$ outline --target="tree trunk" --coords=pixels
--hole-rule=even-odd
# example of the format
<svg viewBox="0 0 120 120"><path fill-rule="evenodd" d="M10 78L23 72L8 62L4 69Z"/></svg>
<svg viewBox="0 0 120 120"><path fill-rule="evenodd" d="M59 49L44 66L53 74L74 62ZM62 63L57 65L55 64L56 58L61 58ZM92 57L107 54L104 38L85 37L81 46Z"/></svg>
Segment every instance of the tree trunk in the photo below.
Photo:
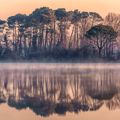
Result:
<svg viewBox="0 0 120 120"><path fill-rule="evenodd" d="M99 48L99 49L98 53L99 51L98 55L99 53L99 58L103 57L102 56L102 48Z"/></svg>

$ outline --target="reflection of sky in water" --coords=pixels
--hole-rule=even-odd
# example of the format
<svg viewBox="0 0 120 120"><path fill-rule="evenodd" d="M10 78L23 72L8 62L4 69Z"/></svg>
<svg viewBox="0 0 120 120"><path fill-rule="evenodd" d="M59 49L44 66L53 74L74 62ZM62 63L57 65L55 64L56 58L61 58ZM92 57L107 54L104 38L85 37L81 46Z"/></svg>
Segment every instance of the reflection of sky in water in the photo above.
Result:
<svg viewBox="0 0 120 120"><path fill-rule="evenodd" d="M76 119L83 117L83 118L87 117L82 114L92 114L97 115L97 113L102 114L102 111L110 112L109 110L113 110L117 111L120 106L120 86L119 65L117 70L115 67L110 66L106 69L105 65L98 70L96 65L91 68L92 65L89 64L89 67L84 68L78 67L74 64L70 66L63 67L59 64L55 70L55 66L48 66L48 68L42 64L39 68L38 64L34 64L34 68L38 69L33 69L30 63L29 65L31 67L28 69L24 68L20 69L15 64L11 67L11 65L5 68L5 63L0 69L0 100L1 104L0 108L3 109L3 115L7 111L13 111L17 114L19 111L19 115L23 114L20 118L25 117L24 119L29 119L29 116L24 115L23 111L27 114L27 112L30 116L34 116L33 120L35 119L39 119L40 116L45 116L41 119L58 119L61 117L58 115L64 115L63 119L68 119L70 115L71 117L75 115ZM21 64L19 67L25 65ZM11 70L6 68L13 68ZM10 114L9 112L5 114Z"/></svg>

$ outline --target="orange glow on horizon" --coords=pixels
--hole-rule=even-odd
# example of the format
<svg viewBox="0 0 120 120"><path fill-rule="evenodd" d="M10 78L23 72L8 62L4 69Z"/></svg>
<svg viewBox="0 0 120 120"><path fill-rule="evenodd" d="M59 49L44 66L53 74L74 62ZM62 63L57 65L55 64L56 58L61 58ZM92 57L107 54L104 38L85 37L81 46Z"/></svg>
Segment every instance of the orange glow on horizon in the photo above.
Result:
<svg viewBox="0 0 120 120"><path fill-rule="evenodd" d="M120 3L120 1L118 0L100 0L101 1L95 0L68 0L68 2L64 0L2 0L0 3L0 19L6 19L10 16L14 15L18 13L26 14L30 14L31 12L37 8L43 7L44 6L49 7L54 9L59 8L66 8L67 10L71 10L78 9L82 11L94 11L99 13L103 16L107 15L107 13L112 12L119 13L120 9L119 5Z"/></svg>

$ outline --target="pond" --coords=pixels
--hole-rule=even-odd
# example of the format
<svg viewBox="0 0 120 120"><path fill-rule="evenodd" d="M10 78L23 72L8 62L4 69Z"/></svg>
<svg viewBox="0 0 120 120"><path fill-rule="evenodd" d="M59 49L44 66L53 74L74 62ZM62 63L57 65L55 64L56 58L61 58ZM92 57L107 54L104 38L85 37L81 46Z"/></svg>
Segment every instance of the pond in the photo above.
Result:
<svg viewBox="0 0 120 120"><path fill-rule="evenodd" d="M55 63L51 64L47 63L41 64L43 63L1 63L0 66L0 119L3 120L62 120L80 120L78 119L85 120L98 120L105 119L114 120L112 119L119 120L120 118L119 114L120 110L120 64L118 63L114 64L110 63L109 64L105 63L98 63L86 64L88 63L80 64L61 64Z"/></svg>

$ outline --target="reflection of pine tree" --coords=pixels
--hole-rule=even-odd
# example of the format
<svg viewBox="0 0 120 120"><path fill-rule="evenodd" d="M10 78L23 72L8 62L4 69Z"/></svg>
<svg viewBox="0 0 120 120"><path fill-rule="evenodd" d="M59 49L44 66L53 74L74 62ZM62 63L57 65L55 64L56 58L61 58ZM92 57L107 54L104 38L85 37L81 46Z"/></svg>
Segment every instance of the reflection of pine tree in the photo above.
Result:
<svg viewBox="0 0 120 120"><path fill-rule="evenodd" d="M9 106L14 107L18 109L21 109L29 107L31 109L37 114L43 116L47 116L54 113L60 114L64 114L68 111L72 112L73 111L77 113L82 110L83 111L89 111L87 110L94 111L100 109L104 102L109 109L114 109L119 108L120 104L119 93L119 86L120 84L119 77L116 78L116 75L118 75L118 71L108 70L94 70L96 71L88 70L76 72L58 71L46 71L48 70L40 71L37 70L33 71L22 70L20 71L0 71L0 103L1 103L6 101L7 102Z"/></svg>

